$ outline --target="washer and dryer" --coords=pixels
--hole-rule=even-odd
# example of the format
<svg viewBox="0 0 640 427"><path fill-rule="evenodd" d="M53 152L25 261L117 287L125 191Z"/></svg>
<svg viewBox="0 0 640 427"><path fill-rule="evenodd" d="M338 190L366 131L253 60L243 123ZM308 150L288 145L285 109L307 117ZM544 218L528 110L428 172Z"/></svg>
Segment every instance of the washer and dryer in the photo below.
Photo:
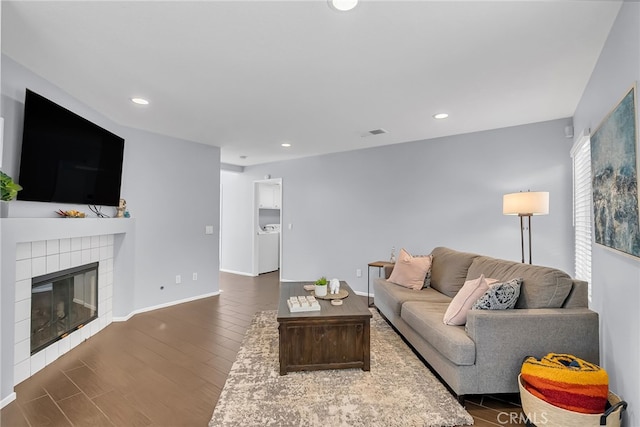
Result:
<svg viewBox="0 0 640 427"><path fill-rule="evenodd" d="M280 224L267 224L258 231L258 256L259 254L258 271L259 274L275 271L279 269L279 250L280 228Z"/></svg>

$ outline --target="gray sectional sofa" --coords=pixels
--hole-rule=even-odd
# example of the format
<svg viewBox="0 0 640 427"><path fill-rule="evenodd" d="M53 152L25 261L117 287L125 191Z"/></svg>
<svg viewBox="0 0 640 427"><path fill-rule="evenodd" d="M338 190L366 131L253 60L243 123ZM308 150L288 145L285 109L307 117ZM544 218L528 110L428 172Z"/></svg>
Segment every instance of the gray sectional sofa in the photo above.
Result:
<svg viewBox="0 0 640 427"><path fill-rule="evenodd" d="M461 400L468 394L516 393L518 389L517 377L525 356L541 357L551 352L571 354L594 363L599 364L599 315L588 308L587 283L572 278L561 270L503 260L439 247L432 250L431 285L421 290L413 290L392 283L382 278L374 280L375 307L404 337ZM466 281L481 276L505 281L515 278L523 279L516 308L507 310L472 310L468 312L466 326L452 326L444 324L443 317L450 302Z"/></svg>

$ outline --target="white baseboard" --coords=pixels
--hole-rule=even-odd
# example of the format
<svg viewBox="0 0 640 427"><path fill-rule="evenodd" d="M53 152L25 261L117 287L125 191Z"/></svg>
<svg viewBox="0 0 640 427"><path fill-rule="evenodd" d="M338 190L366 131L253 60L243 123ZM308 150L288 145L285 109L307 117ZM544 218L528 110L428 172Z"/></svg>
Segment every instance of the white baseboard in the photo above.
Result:
<svg viewBox="0 0 640 427"><path fill-rule="evenodd" d="M257 276L251 273L237 271L233 270L223 269L221 267L220 271L223 272L239 275L253 277L257 277Z"/></svg>
<svg viewBox="0 0 640 427"><path fill-rule="evenodd" d="M111 319L115 322L123 322L128 320L135 315L138 314L168 307L175 305L193 301L218 295L222 292L220 291L214 292L200 295L179 300L169 302L136 310L125 316L121 317L114 317Z"/></svg>
<svg viewBox="0 0 640 427"><path fill-rule="evenodd" d="M354 293L360 296L364 296L373 297L375 296L371 293L368 294L367 292L358 291L354 291Z"/></svg>
<svg viewBox="0 0 640 427"><path fill-rule="evenodd" d="M7 405L12 402L16 399L16 394L17 393L13 392L0 401L0 408L4 408Z"/></svg>

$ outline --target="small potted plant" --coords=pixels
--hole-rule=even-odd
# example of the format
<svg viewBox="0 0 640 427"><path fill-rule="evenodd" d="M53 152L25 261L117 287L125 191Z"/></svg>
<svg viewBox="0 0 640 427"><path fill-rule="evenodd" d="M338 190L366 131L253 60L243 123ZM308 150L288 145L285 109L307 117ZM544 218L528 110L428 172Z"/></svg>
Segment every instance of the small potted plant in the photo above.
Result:
<svg viewBox="0 0 640 427"><path fill-rule="evenodd" d="M18 191L22 190L22 188L19 184L15 183L11 177L4 173L5 172L0 171L0 217L5 218L8 216L8 202L14 199L17 195Z"/></svg>
<svg viewBox="0 0 640 427"><path fill-rule="evenodd" d="M315 287L314 291L316 296L322 297L327 295L327 282L328 284L326 277L322 276L324 277L322 277L315 281Z"/></svg>

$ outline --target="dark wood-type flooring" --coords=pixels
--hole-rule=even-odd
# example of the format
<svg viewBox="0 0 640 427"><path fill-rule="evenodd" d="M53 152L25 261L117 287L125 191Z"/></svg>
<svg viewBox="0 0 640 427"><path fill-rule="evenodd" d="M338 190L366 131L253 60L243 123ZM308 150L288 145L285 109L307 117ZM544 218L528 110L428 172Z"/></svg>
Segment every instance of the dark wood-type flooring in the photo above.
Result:
<svg viewBox="0 0 640 427"><path fill-rule="evenodd" d="M253 278L225 273L220 274L221 295L136 315L127 321L112 324L16 387L17 399L1 410L0 423L1 427L40 426L133 426L207 426L218 398L241 343L244 334L255 312L277 309L278 289L278 272ZM474 418L476 426L516 425L520 408L508 401L517 400L517 396L468 396L465 406Z"/></svg>

